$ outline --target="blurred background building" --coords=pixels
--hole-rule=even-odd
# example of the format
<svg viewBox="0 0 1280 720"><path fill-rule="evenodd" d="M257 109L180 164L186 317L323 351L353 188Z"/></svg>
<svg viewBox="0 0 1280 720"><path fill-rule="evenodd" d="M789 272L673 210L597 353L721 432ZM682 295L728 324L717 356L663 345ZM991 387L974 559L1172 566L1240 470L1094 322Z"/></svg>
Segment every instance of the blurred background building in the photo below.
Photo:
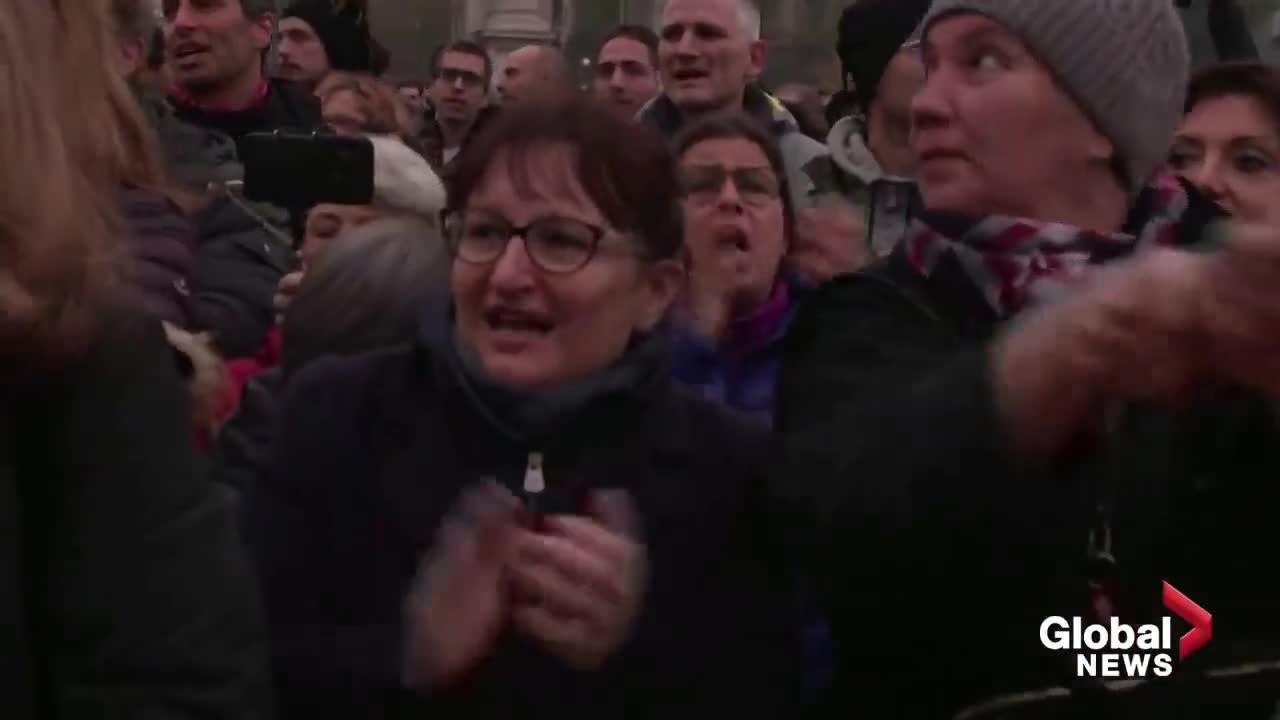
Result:
<svg viewBox="0 0 1280 720"><path fill-rule="evenodd" d="M417 78L427 76L432 49L454 38L474 38L490 48L498 65L509 50L533 42L559 45L585 79L590 76L594 50L604 35L623 21L655 26L666 0L369 0L373 26L379 38L393 54L392 74L398 77ZM848 0L767 0L761 3L765 36L770 40L771 52L767 81L781 80L838 84L839 74L833 51L836 18Z"/></svg>
<svg viewBox="0 0 1280 720"><path fill-rule="evenodd" d="M584 80L590 76L593 52L603 35L622 21L655 26L666 0L369 0L374 31L393 54L392 73L397 77L426 79L432 49L450 40L467 37L477 39L491 49L499 66L509 50L532 41L561 46ZM826 90L836 89L840 83L839 68L833 51L838 16L850 0L761 0L764 34L771 47L765 82L774 85L784 82L815 84ZM1280 0L1238 0L1249 16L1261 52L1274 61L1280 39ZM1207 30L1198 26L1195 13L1183 13L1188 20L1188 35L1198 58L1207 56ZM1201 5L1209 0L1192 0Z"/></svg>

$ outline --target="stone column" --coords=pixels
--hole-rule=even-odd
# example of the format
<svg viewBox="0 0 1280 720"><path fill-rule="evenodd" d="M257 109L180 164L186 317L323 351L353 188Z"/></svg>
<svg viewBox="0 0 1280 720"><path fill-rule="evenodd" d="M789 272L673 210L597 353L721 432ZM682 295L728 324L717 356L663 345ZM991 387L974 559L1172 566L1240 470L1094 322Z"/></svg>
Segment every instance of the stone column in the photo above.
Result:
<svg viewBox="0 0 1280 720"><path fill-rule="evenodd" d="M564 0L473 0L467 4L468 14L468 33L489 48L498 63L510 51L526 44L561 44L571 23L572 3Z"/></svg>

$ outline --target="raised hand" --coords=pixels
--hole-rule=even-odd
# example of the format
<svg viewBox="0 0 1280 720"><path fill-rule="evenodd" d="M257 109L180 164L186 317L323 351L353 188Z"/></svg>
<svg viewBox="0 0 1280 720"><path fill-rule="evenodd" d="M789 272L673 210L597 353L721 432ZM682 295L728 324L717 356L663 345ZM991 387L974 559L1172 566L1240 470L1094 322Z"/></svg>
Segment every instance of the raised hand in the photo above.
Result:
<svg viewBox="0 0 1280 720"><path fill-rule="evenodd" d="M1213 353L1215 374L1222 380L1250 387L1280 398L1280 227L1234 224L1228 228L1228 239L1221 251L1205 256L1207 284L1201 295L1205 341Z"/></svg>
<svg viewBox="0 0 1280 720"><path fill-rule="evenodd" d="M867 264L869 256L865 222L848 203L837 197L825 201L817 207L799 212L791 249L786 261L789 270L818 283L824 282L842 274L855 272Z"/></svg>
<svg viewBox="0 0 1280 720"><path fill-rule="evenodd" d="M1157 250L1101 271L1090 285L1063 303L1031 311L1013 324L992 350L993 378L998 406L1016 447L1035 456L1052 455L1064 449L1084 431L1101 428L1107 410L1125 402L1139 400L1176 406L1209 371L1209 354L1203 338L1201 302L1206 281L1206 258L1177 250Z"/></svg>
<svg viewBox="0 0 1280 720"><path fill-rule="evenodd" d="M460 679L492 651L508 618L504 570L517 538L518 501L500 485L490 482L466 493L459 505L443 523L435 543L425 560L403 610L408 635L402 677L407 686L424 689L446 687Z"/></svg>
<svg viewBox="0 0 1280 720"><path fill-rule="evenodd" d="M638 520L628 495L610 492L593 496L591 517L557 516L547 518L544 533L522 531L511 567L515 603L513 612L516 628L577 671L596 670L625 643L642 603L647 580L646 548L636 539Z"/></svg>

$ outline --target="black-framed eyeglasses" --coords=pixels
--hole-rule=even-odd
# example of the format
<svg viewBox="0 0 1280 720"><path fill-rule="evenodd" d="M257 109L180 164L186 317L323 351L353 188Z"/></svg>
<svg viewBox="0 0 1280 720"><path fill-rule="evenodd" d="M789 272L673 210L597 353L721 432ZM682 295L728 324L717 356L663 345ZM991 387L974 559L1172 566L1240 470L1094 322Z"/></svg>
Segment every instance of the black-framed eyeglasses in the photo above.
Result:
<svg viewBox="0 0 1280 720"><path fill-rule="evenodd" d="M568 218L554 217L541 218L525 226L515 226L499 215L483 211L470 211L450 214L445 220L446 234L450 249L455 258L469 264L484 265L495 263L504 253L512 237L519 237L524 243L526 252L534 264L542 271L553 274L567 274L575 272L587 265L595 255L606 232L604 228Z"/></svg>
<svg viewBox="0 0 1280 720"><path fill-rule="evenodd" d="M694 201L704 203L714 202L721 192L726 181L732 182L738 194L746 204L756 206L764 205L780 198L781 184L771 167L745 167L730 169L720 165L692 165L680 169L681 190L686 197Z"/></svg>
<svg viewBox="0 0 1280 720"><path fill-rule="evenodd" d="M483 77L479 74L471 71L452 68L442 68L439 73L439 77L447 84L452 85L461 82L464 86L473 88L478 87L483 84Z"/></svg>

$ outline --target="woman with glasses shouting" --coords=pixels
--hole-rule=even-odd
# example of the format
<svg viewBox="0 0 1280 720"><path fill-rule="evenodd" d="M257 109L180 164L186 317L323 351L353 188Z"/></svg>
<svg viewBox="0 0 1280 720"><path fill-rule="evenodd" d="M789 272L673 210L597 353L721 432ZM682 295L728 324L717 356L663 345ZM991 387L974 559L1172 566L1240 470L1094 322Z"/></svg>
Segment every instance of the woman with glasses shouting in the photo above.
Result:
<svg viewBox="0 0 1280 720"><path fill-rule="evenodd" d="M544 714L565 717L665 717L682 711L737 712L786 709L798 684L798 621L787 575L765 525L758 475L765 438L674 384L664 319L684 280L679 190L674 164L661 138L585 98L567 98L505 113L479 136L457 166L446 228L453 257L450 299L427 312L413 346L366 357L319 363L297 377L285 406L275 467L247 500L249 539L259 559L274 636L279 697L285 717L383 717L400 710L418 717Z"/></svg>
<svg viewBox="0 0 1280 720"><path fill-rule="evenodd" d="M685 239L689 278L680 310L674 354L674 374L680 383L700 389L702 396L768 423L772 416L774 379L787 326L808 284L788 272L786 260L794 233L795 219L780 151L767 132L746 115L712 116L689 126L675 141L685 221Z"/></svg>

